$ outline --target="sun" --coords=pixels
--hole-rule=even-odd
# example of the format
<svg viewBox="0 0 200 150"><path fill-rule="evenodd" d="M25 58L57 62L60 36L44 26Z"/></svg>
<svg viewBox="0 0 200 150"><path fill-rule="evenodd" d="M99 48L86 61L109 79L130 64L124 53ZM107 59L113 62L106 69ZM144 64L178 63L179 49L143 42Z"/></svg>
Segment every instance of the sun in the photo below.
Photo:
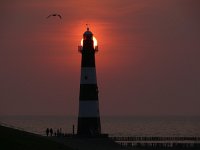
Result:
<svg viewBox="0 0 200 150"><path fill-rule="evenodd" d="M97 45L97 39L94 37L93 36L94 47L98 46Z"/></svg>
<svg viewBox="0 0 200 150"><path fill-rule="evenodd" d="M93 36L94 48L97 46L97 39ZM83 46L83 38L81 41L81 46Z"/></svg>

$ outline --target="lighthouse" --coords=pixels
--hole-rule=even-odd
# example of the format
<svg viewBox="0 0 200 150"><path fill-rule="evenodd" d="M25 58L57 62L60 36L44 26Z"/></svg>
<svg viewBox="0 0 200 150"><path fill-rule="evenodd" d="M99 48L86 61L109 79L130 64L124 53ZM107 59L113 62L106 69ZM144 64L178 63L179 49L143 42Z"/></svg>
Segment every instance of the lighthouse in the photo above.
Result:
<svg viewBox="0 0 200 150"><path fill-rule="evenodd" d="M81 44L82 45L78 47L78 51L82 54L81 67L80 87L79 100L78 124L77 135L82 136L99 136L101 133L101 125L100 121L99 104L98 95L99 89L98 91L96 72L95 58L95 54L98 50L97 42L93 35L93 34L89 29L89 27L86 28L88 29L84 32L83 37Z"/></svg>

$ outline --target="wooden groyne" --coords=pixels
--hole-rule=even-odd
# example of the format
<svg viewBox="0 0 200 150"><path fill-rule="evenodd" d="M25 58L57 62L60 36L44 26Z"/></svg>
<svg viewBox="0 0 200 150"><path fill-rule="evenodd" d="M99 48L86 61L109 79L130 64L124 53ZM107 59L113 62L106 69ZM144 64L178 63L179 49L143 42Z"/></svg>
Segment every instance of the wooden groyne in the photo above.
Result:
<svg viewBox="0 0 200 150"><path fill-rule="evenodd" d="M117 141L199 141L200 143L200 137L110 137L112 140Z"/></svg>
<svg viewBox="0 0 200 150"><path fill-rule="evenodd" d="M200 149L200 137L110 137L110 138L123 147L129 147L146 148L168 148L193 149Z"/></svg>
<svg viewBox="0 0 200 150"><path fill-rule="evenodd" d="M142 143L144 142L140 143L133 143L127 142L129 143L117 143L121 145L121 147L126 147L131 148L129 147L142 148L157 148L155 149L160 148L177 148L182 150L183 149L197 149L199 150L200 148L200 143Z"/></svg>

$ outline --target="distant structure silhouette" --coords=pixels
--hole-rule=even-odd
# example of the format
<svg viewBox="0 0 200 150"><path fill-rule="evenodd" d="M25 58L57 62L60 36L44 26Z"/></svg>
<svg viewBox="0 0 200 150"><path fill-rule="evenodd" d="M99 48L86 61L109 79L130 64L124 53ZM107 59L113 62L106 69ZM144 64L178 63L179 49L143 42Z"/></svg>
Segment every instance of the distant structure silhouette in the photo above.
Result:
<svg viewBox="0 0 200 150"><path fill-rule="evenodd" d="M63 17L59 14L51 14L45 18L47 18L47 19L53 16L55 17L56 16L60 18L61 20L62 18Z"/></svg>
<svg viewBox="0 0 200 150"><path fill-rule="evenodd" d="M88 24L86 24L88 30L84 32L83 37L83 45L78 47L79 52L82 54L81 69L80 93L79 98L79 109L78 124L77 135L82 136L97 136L101 135L101 131L100 116L99 111L98 90L95 63L95 53L97 52L98 48L96 45L94 48L93 34L89 29Z"/></svg>

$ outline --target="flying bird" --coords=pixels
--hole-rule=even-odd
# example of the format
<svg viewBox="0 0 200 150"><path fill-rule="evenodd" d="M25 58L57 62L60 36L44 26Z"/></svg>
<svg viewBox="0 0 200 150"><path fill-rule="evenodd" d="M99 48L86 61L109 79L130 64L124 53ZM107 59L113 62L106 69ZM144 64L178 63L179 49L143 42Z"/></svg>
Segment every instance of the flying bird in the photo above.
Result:
<svg viewBox="0 0 200 150"><path fill-rule="evenodd" d="M60 18L61 20L62 18L63 17L59 14L52 14L46 17L47 19L52 16L56 16Z"/></svg>

